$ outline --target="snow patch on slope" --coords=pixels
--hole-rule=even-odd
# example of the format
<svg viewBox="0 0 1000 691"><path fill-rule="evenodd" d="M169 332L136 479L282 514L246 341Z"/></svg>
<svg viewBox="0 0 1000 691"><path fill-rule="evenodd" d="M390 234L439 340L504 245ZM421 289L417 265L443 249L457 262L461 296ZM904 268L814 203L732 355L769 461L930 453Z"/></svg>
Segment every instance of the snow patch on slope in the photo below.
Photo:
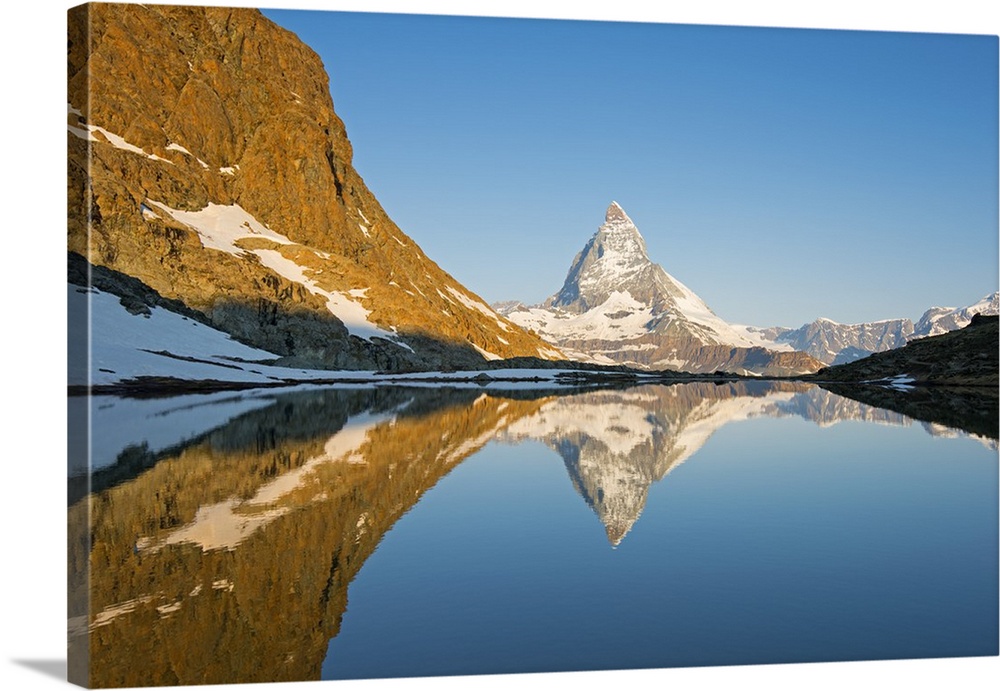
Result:
<svg viewBox="0 0 1000 691"><path fill-rule="evenodd" d="M141 155L152 160L173 164L173 162L153 154L148 153L140 147L130 143L122 137L96 125L82 124L78 126L67 124L68 131L80 138L85 140L111 144L113 147ZM93 134L98 132L103 138L98 137Z"/></svg>
<svg viewBox="0 0 1000 691"><path fill-rule="evenodd" d="M239 343L223 332L161 307L150 307L148 316L128 313L118 296L95 289L68 284L68 311L71 317L83 320L89 311L91 321L73 325L77 331L91 333L89 361L71 357L67 383L71 386L108 385L144 376L172 378L191 381L210 380L256 384L345 380L378 383L409 382L430 377L451 380L471 379L484 373L480 371L420 372L379 376L371 371L299 369L262 363L279 359L276 354ZM530 386L558 384L557 375L571 371L560 369L508 369L489 370L486 375L492 379L519 380ZM512 386L510 381L501 383L505 389ZM484 381L468 385L480 387Z"/></svg>
<svg viewBox="0 0 1000 691"><path fill-rule="evenodd" d="M577 314L536 307L511 313L507 319L526 329L533 329L541 334L557 339L614 340L636 338L647 333L646 325L653 316L651 308L639 303L628 292L614 291L604 303L585 312Z"/></svg>
<svg viewBox="0 0 1000 691"><path fill-rule="evenodd" d="M203 169L208 169L209 167L207 163L197 157L184 147L174 142L172 142L167 145L167 150L175 150L193 158L198 162Z"/></svg>
<svg viewBox="0 0 1000 691"><path fill-rule="evenodd" d="M382 328L369 320L370 312L351 297L360 289L345 292L328 291L319 287L309 274L312 270L296 263L277 250L271 249L246 250L236 245L239 240L249 238L264 238L280 245L294 245L293 241L261 223L237 204L223 205L212 203L197 211L187 211L174 209L162 203L150 200L149 203L169 214L172 218L197 232L203 245L241 258L249 254L256 255L263 265L288 280L306 287L310 292L326 298L328 310L341 321L352 335L369 341L375 337L391 340L402 347L412 350L409 346L401 342L393 331Z"/></svg>
<svg viewBox="0 0 1000 691"><path fill-rule="evenodd" d="M446 286L446 289L464 305L469 308L477 311L494 320L501 329L505 331L510 331L510 329L494 311L482 302L472 299L451 286Z"/></svg>
<svg viewBox="0 0 1000 691"><path fill-rule="evenodd" d="M143 376L166 376L190 380L218 379L227 381L267 383L288 378L289 372L304 372L259 364L255 361L271 361L279 358L275 354L234 341L226 334L189 318L159 307L150 308L150 316L132 315L122 305L118 296L69 284L68 289L68 307L70 314L85 315L89 304L91 317L91 349L89 371L69 370L69 385L108 384ZM320 370L311 370L308 375L317 378L330 373ZM169 355L182 356L190 359L179 359Z"/></svg>
<svg viewBox="0 0 1000 691"><path fill-rule="evenodd" d="M261 223L237 204L223 205L212 203L197 211L189 211L174 209L160 202L149 200L148 203L162 210L175 220L197 232L204 247L219 250L238 257L245 255L246 251L236 246L236 241L246 238L263 237L276 243L288 245L293 244L291 240L285 236L273 231Z"/></svg>
<svg viewBox="0 0 1000 691"><path fill-rule="evenodd" d="M470 345L481 355L487 360L495 361L503 359L502 357L486 350L473 343L470 342Z"/></svg>

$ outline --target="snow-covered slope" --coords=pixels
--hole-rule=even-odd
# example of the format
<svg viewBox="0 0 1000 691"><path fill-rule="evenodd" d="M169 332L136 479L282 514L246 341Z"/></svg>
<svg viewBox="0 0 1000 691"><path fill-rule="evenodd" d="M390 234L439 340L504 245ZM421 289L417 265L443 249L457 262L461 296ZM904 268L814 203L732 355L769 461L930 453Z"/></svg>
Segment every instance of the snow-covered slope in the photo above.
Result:
<svg viewBox="0 0 1000 691"><path fill-rule="evenodd" d="M436 379L451 379L457 383L481 377L468 385L480 387L490 383L484 377L503 381L503 386L513 387L519 380L531 385L556 385L565 369L492 369L487 373L458 369L441 372L380 373L370 370L320 370L280 365L276 354L240 343L224 332L163 306L146 306L141 310L130 311L126 305L128 300L110 292L69 283L68 288L68 309L71 332L80 338L87 333L90 347L88 352L70 352L67 384L74 387L111 385L135 381L145 377L194 381L210 381L254 385L344 381L380 383L411 382L432 375Z"/></svg>
<svg viewBox="0 0 1000 691"><path fill-rule="evenodd" d="M518 303L499 303L494 307L518 325L535 331L567 352L598 362L614 362L643 367L707 371L722 369L744 373L792 374L813 371L820 366L809 358L792 352L790 345L777 343L751 328L731 325L716 315L700 297L650 259L638 229L619 204L612 202L601 225L572 263L562 288L540 306L526 307Z"/></svg>
<svg viewBox="0 0 1000 691"><path fill-rule="evenodd" d="M149 307L149 314L131 314L121 303L118 295L68 284L68 308L71 318L85 320L90 313L90 362L80 358L71 358L68 379L71 386L111 384L140 377L169 377L191 380L216 380L230 382L270 383L292 379L329 378L331 371L294 369L264 364L279 359L275 354L239 343L223 332L162 307ZM80 326L87 329L84 321Z"/></svg>

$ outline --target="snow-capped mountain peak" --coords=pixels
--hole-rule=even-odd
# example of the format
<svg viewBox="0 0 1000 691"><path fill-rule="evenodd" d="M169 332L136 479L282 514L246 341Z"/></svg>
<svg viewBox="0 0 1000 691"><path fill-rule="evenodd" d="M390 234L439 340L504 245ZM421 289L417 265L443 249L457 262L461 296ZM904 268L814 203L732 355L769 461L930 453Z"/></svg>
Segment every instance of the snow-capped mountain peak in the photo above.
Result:
<svg viewBox="0 0 1000 691"><path fill-rule="evenodd" d="M732 371L749 371L788 374L816 370L820 364L807 357L796 363L794 354L788 353L777 371L763 350L790 351L789 346L772 342L745 328L735 327L716 315L701 298L648 257L645 241L634 222L617 202L612 202L605 213L605 220L574 259L561 289L538 307L505 306L507 318L524 328L531 329L567 351L598 362L709 371L724 367ZM751 367L745 366L751 348L760 351L752 359L762 361Z"/></svg>
<svg viewBox="0 0 1000 691"><path fill-rule="evenodd" d="M636 226L617 202L612 202L605 215L605 221L574 259L561 290L546 302L548 306L575 312L581 312L602 304L623 281L632 282L643 279L644 270L651 266L644 241Z"/></svg>

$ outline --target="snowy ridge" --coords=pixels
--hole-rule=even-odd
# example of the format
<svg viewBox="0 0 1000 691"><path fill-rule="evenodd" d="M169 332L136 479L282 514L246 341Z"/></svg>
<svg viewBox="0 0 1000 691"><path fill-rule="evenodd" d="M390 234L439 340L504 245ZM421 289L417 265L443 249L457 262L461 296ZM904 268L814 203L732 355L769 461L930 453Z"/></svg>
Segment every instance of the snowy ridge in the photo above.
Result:
<svg viewBox="0 0 1000 691"><path fill-rule="evenodd" d="M932 307L923 314L916 324L911 338L917 338L941 334L967 326L974 315L979 314L990 316L1000 314L1000 291L985 296L975 303L962 308Z"/></svg>
<svg viewBox="0 0 1000 691"><path fill-rule="evenodd" d="M717 316L701 298L683 284L667 274L668 278L674 283L681 292L681 296L675 299L676 308L683 319L701 325L711 332L708 338L714 338L716 343L723 345L730 345L738 347L763 347L778 351L791 351L791 347L763 338L760 334L756 334L744 327L735 327Z"/></svg>
<svg viewBox="0 0 1000 691"><path fill-rule="evenodd" d="M571 264L562 288L542 304L528 307L513 301L496 306L514 324L535 331L564 351L592 362L621 363L637 366L697 368L698 364L677 351L690 351L701 346L721 346L747 349L762 348L776 352L793 350L788 344L779 343L750 327L731 325L716 315L696 293L648 258L645 242L634 223L616 201L606 211L605 220ZM634 353L657 350L666 343L677 343L678 347L655 356L651 351L646 358L636 358Z"/></svg>
<svg viewBox="0 0 1000 691"><path fill-rule="evenodd" d="M764 333L774 334L777 341L809 354L826 364L842 364L854 361L874 353L902 347L912 339L941 334L968 326L974 314L993 315L1000 313L1000 292L995 292L966 307L933 307L927 310L915 324L908 318L887 319L851 324L840 323L828 318L821 317L796 329L776 327L755 330Z"/></svg>
<svg viewBox="0 0 1000 691"><path fill-rule="evenodd" d="M853 324L842 324L826 318L820 318L797 329L771 329L780 333L776 340L811 355L825 364L839 364L859 359L872 353L902 347L913 332L913 323L908 319L884 320Z"/></svg>

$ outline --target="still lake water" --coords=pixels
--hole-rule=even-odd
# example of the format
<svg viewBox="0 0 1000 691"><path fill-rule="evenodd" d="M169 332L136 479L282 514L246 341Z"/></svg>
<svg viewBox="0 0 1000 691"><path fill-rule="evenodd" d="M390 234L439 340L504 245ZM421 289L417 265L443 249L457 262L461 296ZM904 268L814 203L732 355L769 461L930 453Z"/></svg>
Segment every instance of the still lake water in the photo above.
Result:
<svg viewBox="0 0 1000 691"><path fill-rule="evenodd" d="M279 393L271 391L147 400L93 397L93 475L91 487L70 481L71 568L90 563L90 582L74 586L93 600L70 619L71 647L89 645L94 686L210 683L990 655L998 653L998 460L996 443L852 401L807 384L686 384L571 393L433 388L332 389Z"/></svg>

